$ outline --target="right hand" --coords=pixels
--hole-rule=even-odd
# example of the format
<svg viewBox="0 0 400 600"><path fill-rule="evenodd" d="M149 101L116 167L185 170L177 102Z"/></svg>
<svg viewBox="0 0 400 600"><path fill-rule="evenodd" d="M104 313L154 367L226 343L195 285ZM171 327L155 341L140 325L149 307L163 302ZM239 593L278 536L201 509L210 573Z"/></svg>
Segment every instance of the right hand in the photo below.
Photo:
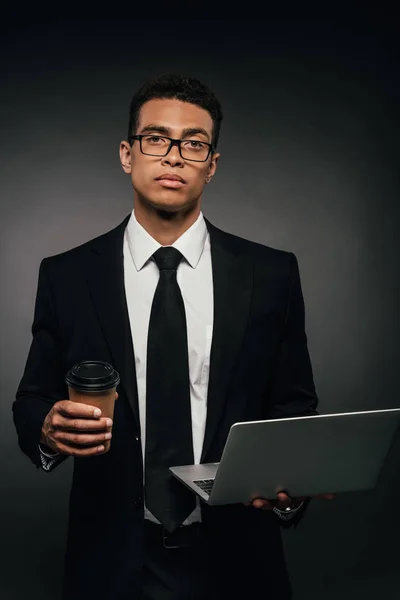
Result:
<svg viewBox="0 0 400 600"><path fill-rule="evenodd" d="M107 433L111 436L112 420L108 418L98 417L94 415L96 407L68 400L62 400L55 403L45 419L42 427L40 441L55 452L76 457L86 457L103 454ZM116 400L119 395L116 391Z"/></svg>

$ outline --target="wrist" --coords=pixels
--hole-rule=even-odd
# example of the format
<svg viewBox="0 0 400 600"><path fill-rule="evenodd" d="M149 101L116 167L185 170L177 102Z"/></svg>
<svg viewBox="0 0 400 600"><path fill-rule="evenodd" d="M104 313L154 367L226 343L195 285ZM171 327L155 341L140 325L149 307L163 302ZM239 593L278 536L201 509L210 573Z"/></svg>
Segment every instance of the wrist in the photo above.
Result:
<svg viewBox="0 0 400 600"><path fill-rule="evenodd" d="M42 448L44 452L54 453L58 453L58 450L56 450L49 444L46 436L43 431L42 431L39 442L40 447Z"/></svg>

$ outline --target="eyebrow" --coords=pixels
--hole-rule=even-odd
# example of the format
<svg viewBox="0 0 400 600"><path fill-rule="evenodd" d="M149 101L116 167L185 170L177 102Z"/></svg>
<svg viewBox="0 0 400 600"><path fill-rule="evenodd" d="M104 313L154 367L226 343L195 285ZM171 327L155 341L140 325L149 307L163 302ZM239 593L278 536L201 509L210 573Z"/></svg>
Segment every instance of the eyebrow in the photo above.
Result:
<svg viewBox="0 0 400 600"><path fill-rule="evenodd" d="M170 137L171 130L167 127L156 124L149 124L144 127L141 133L154 131L165 135ZM191 128L186 128L182 130L182 139L188 136L192 135L201 134L205 136L209 139L209 135L205 129L200 127L189 127Z"/></svg>

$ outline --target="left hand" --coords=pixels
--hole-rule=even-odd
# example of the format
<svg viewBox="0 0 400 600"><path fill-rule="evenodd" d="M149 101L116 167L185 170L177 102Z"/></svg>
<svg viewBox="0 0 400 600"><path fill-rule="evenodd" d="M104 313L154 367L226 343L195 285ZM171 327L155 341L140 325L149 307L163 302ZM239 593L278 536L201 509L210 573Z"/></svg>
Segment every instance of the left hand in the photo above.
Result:
<svg viewBox="0 0 400 600"><path fill-rule="evenodd" d="M251 505L256 508L260 508L264 510L271 510L275 507L280 510L284 510L293 504L294 509L298 505L309 497L300 497L291 499L286 493L282 492L277 494L277 499L272 500L272 499L267 500L262 498L257 498L252 501L243 503L246 507ZM326 499L331 499L335 497L335 494L325 494L312 497Z"/></svg>

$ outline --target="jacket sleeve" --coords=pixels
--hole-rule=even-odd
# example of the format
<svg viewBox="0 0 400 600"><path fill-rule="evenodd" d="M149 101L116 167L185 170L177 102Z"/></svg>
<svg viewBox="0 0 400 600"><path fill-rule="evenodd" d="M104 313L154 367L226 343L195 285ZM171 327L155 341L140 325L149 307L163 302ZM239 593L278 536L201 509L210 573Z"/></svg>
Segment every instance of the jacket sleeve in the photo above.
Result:
<svg viewBox="0 0 400 600"><path fill-rule="evenodd" d="M284 328L283 334L275 357L270 379L265 395L267 419L281 418L298 416L313 415L317 414L318 399L316 394L311 363L307 343L307 337L305 331L305 310L297 259L294 254L290 252L290 274L289 289Z"/></svg>
<svg viewBox="0 0 400 600"><path fill-rule="evenodd" d="M315 388L312 367L307 344L307 338L305 330L305 309L297 258L290 252L290 274L289 289L285 323L283 334L276 354L271 377L265 394L266 410L266 419L275 419L318 414L317 407L319 402ZM297 512L289 520L279 520L282 528L297 527L303 517L312 498L307 498Z"/></svg>
<svg viewBox="0 0 400 600"><path fill-rule="evenodd" d="M32 461L39 469L42 465L39 444L42 426L45 418L55 402L68 399L68 388L64 381L62 365L60 343L58 337L57 322L51 295L47 273L48 259L43 259L40 264L32 330L32 339L24 371L16 393L16 398L12 406L14 424L17 432L19 447ZM64 454L63 461L68 457Z"/></svg>

